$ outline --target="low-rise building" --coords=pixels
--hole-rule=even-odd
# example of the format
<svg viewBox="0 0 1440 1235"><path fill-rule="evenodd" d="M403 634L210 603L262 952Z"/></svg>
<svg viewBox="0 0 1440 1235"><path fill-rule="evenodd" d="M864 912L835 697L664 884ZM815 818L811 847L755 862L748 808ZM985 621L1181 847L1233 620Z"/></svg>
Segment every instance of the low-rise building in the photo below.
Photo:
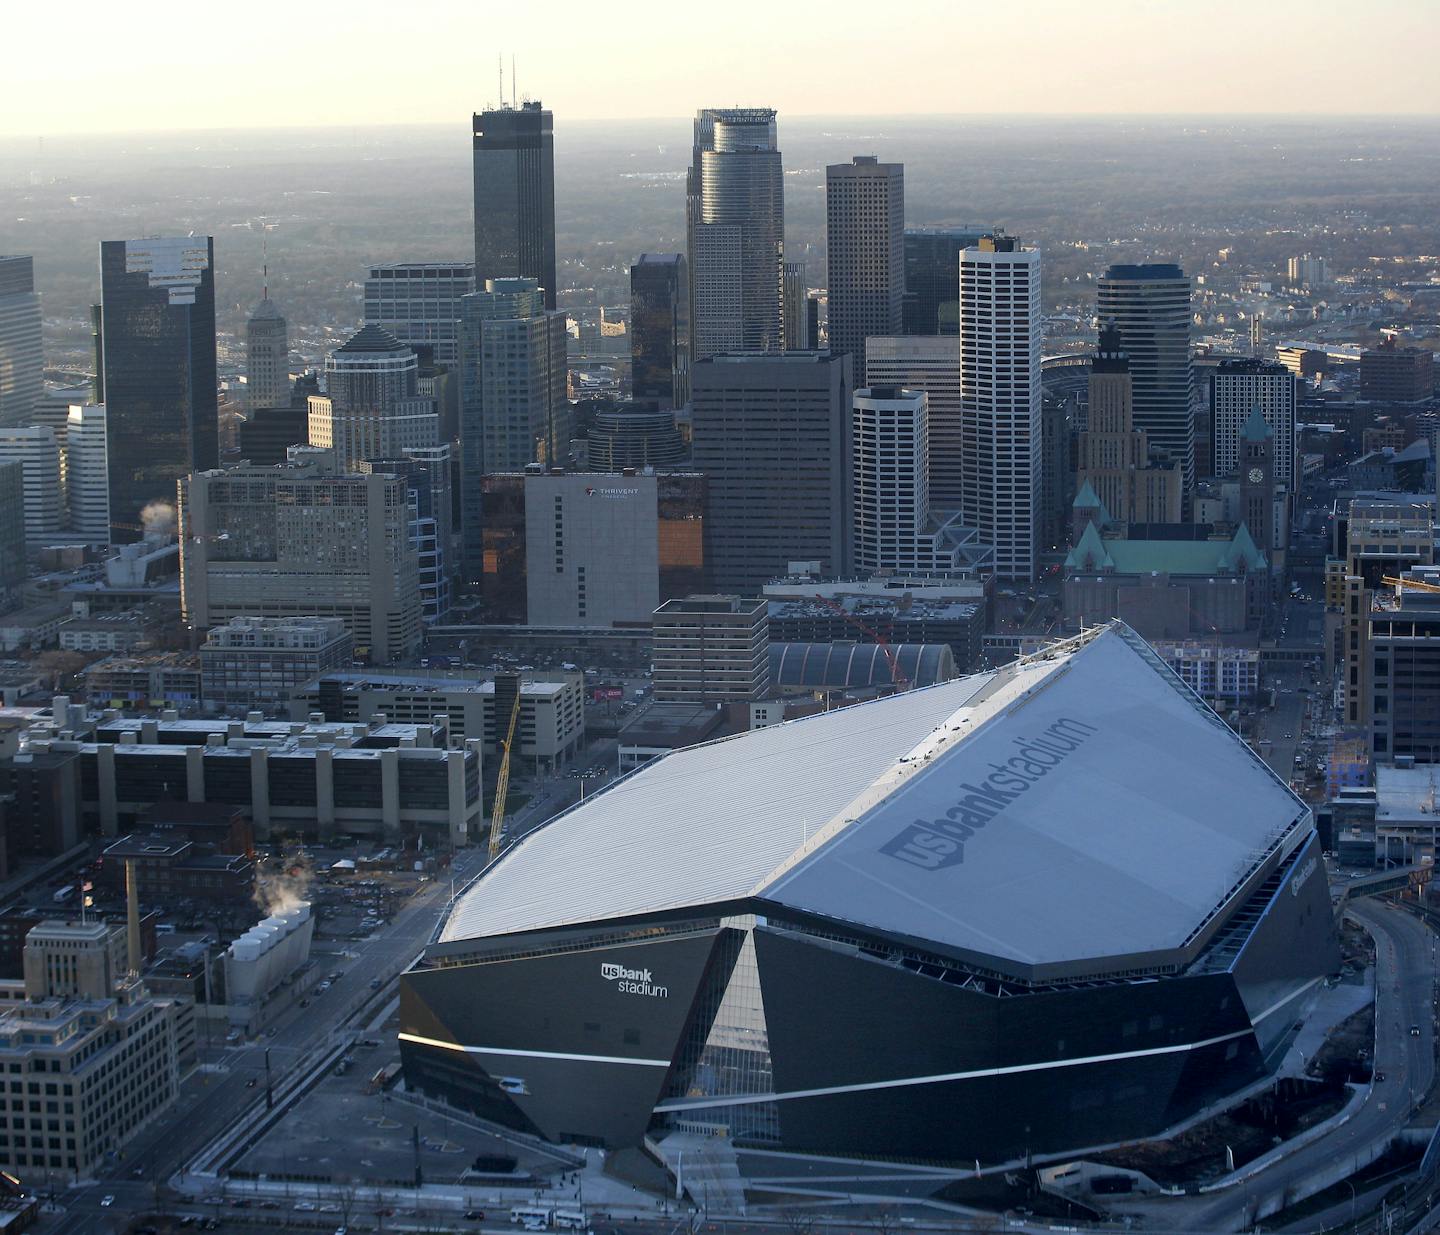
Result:
<svg viewBox="0 0 1440 1235"><path fill-rule="evenodd" d="M165 652L128 656L113 656L86 667L82 672L86 698L93 707L133 710L174 709L183 712L198 710L202 700L201 671L198 655L190 653Z"/></svg>
<svg viewBox="0 0 1440 1235"><path fill-rule="evenodd" d="M290 715L295 721L319 714L328 722L368 722L380 717L399 723L429 725L439 722L448 729L450 744L457 746L482 738L489 750L505 737L510 714L496 715L497 680L442 674L355 672L330 673L291 692ZM513 752L517 758L550 770L569 761L584 741L583 675L577 672L559 672L552 675L525 675L519 679L520 709ZM500 694L513 702L513 688Z"/></svg>
<svg viewBox="0 0 1440 1235"><path fill-rule="evenodd" d="M25 1002L0 1011L0 1066L10 1079L9 1092L0 1096L0 1165L22 1176L50 1170L76 1179L92 1176L100 1164L121 1151L135 1133L170 1106L178 1092L183 1043L193 1037L193 1008L179 999L151 998L137 979L125 977L114 947L114 933L106 924L47 921L30 930L25 949Z"/></svg>
<svg viewBox="0 0 1440 1235"><path fill-rule="evenodd" d="M72 617L61 625L57 634L60 649L81 652L128 653L138 650L150 642L151 625L142 614L132 612L101 613L92 617Z"/></svg>
<svg viewBox="0 0 1440 1235"><path fill-rule="evenodd" d="M227 854L177 835L131 834L116 841L104 850L99 879L116 896L123 894L126 880L125 863L133 862L141 901L166 905L188 897L214 904L243 905L252 899L255 888L254 861L244 854Z"/></svg>
<svg viewBox="0 0 1440 1235"><path fill-rule="evenodd" d="M471 740L460 750L446 749L444 727L378 723L350 725L267 723L256 713L249 720L107 719L96 725L94 741L48 743L52 749L79 751L84 815L92 827L107 835L118 835L155 802L170 800L244 806L250 811L258 839L266 840L277 827L323 839L346 834L384 837L423 836L430 845L473 843L481 831L480 744Z"/></svg>
<svg viewBox="0 0 1440 1235"><path fill-rule="evenodd" d="M767 603L764 599L709 595L667 601L655 610L653 621L653 684L656 703L716 703L745 702L763 697L769 686L769 624Z"/></svg>
<svg viewBox="0 0 1440 1235"><path fill-rule="evenodd" d="M290 691L321 674L352 664L355 640L341 619L333 617L257 618L241 616L211 630L200 652L202 691L206 709L231 716L257 708L270 715L282 715L288 710Z"/></svg>
<svg viewBox="0 0 1440 1235"><path fill-rule="evenodd" d="M38 650L55 644L61 627L70 617L69 605L50 602L43 603L0 615L0 653L11 653L22 650Z"/></svg>
<svg viewBox="0 0 1440 1235"><path fill-rule="evenodd" d="M1234 705L1253 699L1260 691L1260 655L1257 647L1237 647L1189 640L1156 642L1152 646L1172 670L1193 690L1215 706Z"/></svg>

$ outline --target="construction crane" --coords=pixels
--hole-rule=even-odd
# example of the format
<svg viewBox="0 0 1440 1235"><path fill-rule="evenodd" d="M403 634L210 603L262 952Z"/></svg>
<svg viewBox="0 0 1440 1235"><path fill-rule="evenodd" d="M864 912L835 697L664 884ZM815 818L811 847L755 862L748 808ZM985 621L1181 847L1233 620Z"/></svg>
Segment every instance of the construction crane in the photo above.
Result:
<svg viewBox="0 0 1440 1235"><path fill-rule="evenodd" d="M1405 589L1434 593L1440 593L1440 584L1411 579L1406 579L1390 576L1382 576L1382 583L1393 587L1398 591Z"/></svg>
<svg viewBox="0 0 1440 1235"><path fill-rule="evenodd" d="M815 599L861 631L878 647L884 656L891 671L893 684L900 691L908 690L911 684L902 671L897 658L887 639L865 623L841 604L831 598L816 593Z"/></svg>
<svg viewBox="0 0 1440 1235"><path fill-rule="evenodd" d="M507 733L502 745L502 755L497 778L491 818L488 858L493 861L500 849L502 824L504 820L513 742L521 709L521 697L518 687L509 719Z"/></svg>

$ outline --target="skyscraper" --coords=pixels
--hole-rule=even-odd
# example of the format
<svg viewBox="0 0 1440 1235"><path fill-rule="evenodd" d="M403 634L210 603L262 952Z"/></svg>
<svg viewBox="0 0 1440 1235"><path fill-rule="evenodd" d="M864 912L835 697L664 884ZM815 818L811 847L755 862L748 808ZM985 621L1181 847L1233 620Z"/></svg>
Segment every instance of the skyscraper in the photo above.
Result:
<svg viewBox="0 0 1440 1235"><path fill-rule="evenodd" d="M1271 431L1274 439L1274 477L1277 482L1294 490L1295 430L1298 379L1290 370L1275 362L1251 358L1224 359L1212 372L1210 380L1210 405L1215 475L1226 479L1240 471L1242 431L1252 412L1257 409Z"/></svg>
<svg viewBox="0 0 1440 1235"><path fill-rule="evenodd" d="M1027 580L1035 578L1041 477L1041 263L1039 250L1022 248L1017 239L996 233L961 253L959 297L963 500L963 523L976 528L982 541L994 546L997 573L1000 577Z"/></svg>
<svg viewBox="0 0 1440 1235"><path fill-rule="evenodd" d="M474 265L467 262L440 262L432 263L391 263L371 266L364 287L364 323L377 325L410 347L432 346L435 361L452 369L458 364L458 340L459 298L476 290Z"/></svg>
<svg viewBox="0 0 1440 1235"><path fill-rule="evenodd" d="M766 108L701 109L695 120L692 164L687 177L687 223L692 304L691 320L693 358L734 351L779 351L783 345L783 313L784 217L782 164L776 137L776 111Z"/></svg>
<svg viewBox="0 0 1440 1235"><path fill-rule="evenodd" d="M475 257L474 280L478 288L488 279L531 278L543 289L545 308L553 310L557 304L554 205L553 115L537 101L525 101L519 108L502 106L473 115L473 156Z"/></svg>
<svg viewBox="0 0 1440 1235"><path fill-rule="evenodd" d="M32 256L0 256L0 427L25 426L31 424L35 406L43 395L43 367L42 324L40 298L34 287Z"/></svg>
<svg viewBox="0 0 1440 1235"><path fill-rule="evenodd" d="M218 439L213 240L208 237L172 237L101 242L103 346L109 456L111 539L118 543L138 539L146 525L172 525L177 481L189 473L218 465Z"/></svg>
<svg viewBox="0 0 1440 1235"><path fill-rule="evenodd" d="M249 410L284 407L291 403L291 390L287 322L274 302L268 298L268 293L251 312L246 328L246 405Z"/></svg>
<svg viewBox="0 0 1440 1235"><path fill-rule="evenodd" d="M811 352L793 352L768 355L714 356L697 363L692 372L692 455L695 468L709 479L705 523L705 555L713 585L718 591L751 593L798 561L818 562L821 573L842 574L848 570L851 523L850 357Z"/></svg>
<svg viewBox="0 0 1440 1235"><path fill-rule="evenodd" d="M106 408L102 405L76 405L70 406L63 454L64 480L70 532L94 543L108 543L110 533L108 457Z"/></svg>
<svg viewBox="0 0 1440 1235"><path fill-rule="evenodd" d="M865 383L872 387L902 387L923 392L927 395L929 448L928 484L931 508L952 512L961 510L963 485L960 357L958 336L922 336L870 337L866 343ZM957 283L959 266L956 258Z"/></svg>
<svg viewBox="0 0 1440 1235"><path fill-rule="evenodd" d="M680 407L688 401L689 369L689 285L686 258L680 254L643 254L631 268L631 296L630 333L632 368L632 392L634 399L657 400L662 411Z"/></svg>
<svg viewBox="0 0 1440 1235"><path fill-rule="evenodd" d="M829 165L826 172L827 252L829 351L851 355L857 372L864 362L866 337L898 335L902 331L905 288L904 239L904 165L879 162L875 156L855 156L851 163Z"/></svg>
<svg viewBox="0 0 1440 1235"><path fill-rule="evenodd" d="M989 229L978 226L962 226L954 228L909 228L903 232L904 274L903 334L920 336L954 335L958 333L957 309L960 253L977 243Z"/></svg>
<svg viewBox="0 0 1440 1235"><path fill-rule="evenodd" d="M483 290L462 298L460 318L462 526L466 577L478 581L482 572L483 510L481 478L488 473L523 470L531 462L557 462L570 433L566 395L566 314L545 311L543 291L533 279L487 279Z"/></svg>
<svg viewBox="0 0 1440 1235"><path fill-rule="evenodd" d="M1120 345L1128 356L1133 386L1134 426L1145 431L1152 451L1180 461L1187 495L1194 484L1194 417L1192 403L1190 340L1191 310L1191 283L1176 264L1112 265L1098 281L1097 314L1102 322L1113 321L1120 333Z"/></svg>
<svg viewBox="0 0 1440 1235"><path fill-rule="evenodd" d="M353 472L362 460L395 457L407 448L433 446L438 442L438 417L434 400L417 394L418 361L415 352L375 325L364 326L325 359L326 394L308 398L308 444L334 450L340 469Z"/></svg>

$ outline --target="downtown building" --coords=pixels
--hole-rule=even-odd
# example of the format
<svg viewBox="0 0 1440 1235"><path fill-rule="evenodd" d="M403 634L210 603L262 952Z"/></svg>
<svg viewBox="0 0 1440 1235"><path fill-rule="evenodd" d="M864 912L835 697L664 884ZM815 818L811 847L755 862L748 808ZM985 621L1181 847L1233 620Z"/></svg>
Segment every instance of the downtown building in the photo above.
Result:
<svg viewBox="0 0 1440 1235"><path fill-rule="evenodd" d="M8 1171L31 1177L44 1170L62 1180L94 1177L119 1155L135 1133L165 1112L179 1095L181 1068L193 1060L193 1011L184 1000L150 996L135 973L140 957L130 956L131 974L125 973L124 932L108 923L44 920L29 931L24 944L24 981L5 983L5 1008L0 1013L0 1066L10 1078L9 1094L0 1095L0 1164Z"/></svg>
<svg viewBox="0 0 1440 1235"><path fill-rule="evenodd" d="M865 344L864 382L871 387L899 387L923 392L927 397L929 446L928 484L932 509L957 511L962 507L963 481L962 407L959 339L953 335L870 337Z"/></svg>
<svg viewBox="0 0 1440 1235"><path fill-rule="evenodd" d="M960 258L960 325L962 521L977 531L982 542L994 546L996 574L1004 579L1033 580L1037 572L1042 462L1041 315L1041 256L1036 248L1022 248L1017 239L998 233L963 251Z"/></svg>
<svg viewBox="0 0 1440 1235"><path fill-rule="evenodd" d="M849 1194L871 1158L932 1163L937 1191L982 1163L1154 1136L1273 1073L1290 1047L1309 998L1340 958L1312 812L1126 628L1114 623L1011 666L670 753L514 845L457 903L437 939L401 981L400 1044L408 1088L548 1139L618 1148L650 1143L664 1159L672 1133L713 1136L717 1154L735 1150L746 1186L805 1173L793 1155L824 1155L833 1190Z"/></svg>
<svg viewBox="0 0 1440 1235"><path fill-rule="evenodd" d="M1241 471L1241 433L1253 412L1258 409L1275 438L1275 480L1293 493L1296 481L1295 469L1296 457L1295 434L1299 381L1290 370L1275 362L1248 358L1222 359L1209 376L1210 409L1214 476L1224 478L1236 475Z"/></svg>
<svg viewBox="0 0 1440 1235"><path fill-rule="evenodd" d="M880 163L875 156L855 156L849 164L833 164L826 168L828 349L833 354L849 354L857 376L865 365L867 339L873 336L896 336L902 331L905 289L904 172L902 163Z"/></svg>
<svg viewBox="0 0 1440 1235"><path fill-rule="evenodd" d="M438 444L439 422L435 401L418 392L418 358L412 349L377 326L367 324L325 359L326 394L308 396L308 445L334 451L338 466L347 471L356 470L362 461L399 456L408 449L433 447Z"/></svg>
<svg viewBox="0 0 1440 1235"><path fill-rule="evenodd" d="M543 627L583 629L645 626L658 603L704 590L706 584L704 527L706 500L706 477L687 471L565 472L535 468L522 473L495 473L483 478L484 520L482 594L489 622Z"/></svg>
<svg viewBox="0 0 1440 1235"><path fill-rule="evenodd" d="M526 101L519 108L503 106L472 115L472 136L475 260L472 274L477 289L491 279L529 278L543 291L544 309L555 310L557 290L555 245L553 115L537 101Z"/></svg>
<svg viewBox="0 0 1440 1235"><path fill-rule="evenodd" d="M980 226L963 226L954 228L905 228L903 235L904 270L903 333L908 336L953 336L958 334L959 256L965 249L976 246L992 229Z"/></svg>
<svg viewBox="0 0 1440 1235"><path fill-rule="evenodd" d="M0 428L29 426L35 422L36 412L44 396L41 299L34 286L33 257L0 255Z"/></svg>
<svg viewBox="0 0 1440 1235"><path fill-rule="evenodd" d="M435 362L453 369L459 361L458 327L460 298L476 291L473 263L447 262L417 263L400 262L370 266L363 288L365 325L375 325L412 349L431 348Z"/></svg>
<svg viewBox="0 0 1440 1235"><path fill-rule="evenodd" d="M111 538L116 544L138 540L149 527L172 527L177 482L188 474L218 467L218 403L213 240L208 237L169 237L140 240L103 241L100 249L103 334L103 398L107 413Z"/></svg>
<svg viewBox="0 0 1440 1235"><path fill-rule="evenodd" d="M207 630L237 618L338 617L353 637L356 656L377 664L413 656L421 641L421 609L417 555L411 540L409 494L405 479L388 473L350 474L336 470L330 452L306 449L293 452L294 462L280 467L244 467L195 473L180 484L180 563L182 613L191 630Z"/></svg>
<svg viewBox="0 0 1440 1235"><path fill-rule="evenodd" d="M537 461L548 466L559 460L570 438L570 416L567 398L566 314L546 310L544 288L532 278L486 279L483 290L464 297L460 301L460 419L462 526L465 574L472 583L481 577L483 528L482 477L492 473L518 471Z"/></svg>
<svg viewBox="0 0 1440 1235"><path fill-rule="evenodd" d="M788 345L783 332L784 237L784 193L782 163L776 135L776 111L768 108L701 109L695 118L692 164L687 175L687 224L692 360L729 352L774 352Z"/></svg>
<svg viewBox="0 0 1440 1235"><path fill-rule="evenodd" d="M789 352L777 354L712 356L698 362L692 371L692 454L694 469L706 476L705 558L712 588L720 592L754 594L768 581L788 573L791 562L812 562L823 575L848 574L852 533L850 404L852 396L850 357L821 352Z"/></svg>
<svg viewBox="0 0 1440 1235"><path fill-rule="evenodd" d="M852 421L853 529L852 559L859 574L943 575L966 570L968 538L957 525L958 514L933 515L929 492L929 416L925 392L896 387L873 386L854 392Z"/></svg>
<svg viewBox="0 0 1440 1235"><path fill-rule="evenodd" d="M1161 457L1180 462L1187 498L1193 489L1195 477L1195 434L1190 346L1191 310L1191 281L1177 264L1143 264L1139 265L1111 265L1097 283L1097 317L1103 323L1113 322L1120 335L1120 346L1128 356L1133 385L1133 426L1146 432L1149 445Z"/></svg>
<svg viewBox="0 0 1440 1235"><path fill-rule="evenodd" d="M252 311L246 323L246 376L245 399L247 411L252 414L261 409L289 408L293 392L289 369L288 324L278 307L268 296L268 285L263 298Z"/></svg>
<svg viewBox="0 0 1440 1235"><path fill-rule="evenodd" d="M654 400L662 411L682 407L688 402L690 350L690 292L686 258L680 254L642 254L630 271L631 308L629 328L631 349L632 395L635 400Z"/></svg>

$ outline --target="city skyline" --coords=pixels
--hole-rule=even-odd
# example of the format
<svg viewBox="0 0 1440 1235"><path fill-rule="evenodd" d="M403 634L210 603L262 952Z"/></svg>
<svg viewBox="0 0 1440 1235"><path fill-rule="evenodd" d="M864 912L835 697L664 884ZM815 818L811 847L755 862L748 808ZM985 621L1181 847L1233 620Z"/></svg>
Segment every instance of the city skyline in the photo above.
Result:
<svg viewBox="0 0 1440 1235"><path fill-rule="evenodd" d="M376 92L348 68L370 56L372 24L388 13L372 0L345 7L312 4L304 15L264 0L246 22L229 22L166 0L145 5L145 18L160 28L172 17L224 44L227 72L212 75L177 117L170 74L138 75L113 49L131 34L134 14L82 0L67 27L65 57L20 57L6 69L21 102L0 112L0 137L238 127L448 122L512 94L512 56L519 98L536 97L566 121L685 116L709 99L739 102L757 98L789 115L1144 114L1201 115L1436 115L1427 72L1428 51L1440 40L1440 10L1422 0L1383 0L1367 7L1366 27L1378 37L1354 38L1354 9L1338 0L1307 4L1278 0L1265 6L1263 32L1304 31L1305 55L1279 56L1280 37L1225 38L1226 73L1215 73L1208 58L1181 53L1223 33L1254 30L1255 9L1232 0L1197 8L1111 0L1098 11L1047 0L1024 0L1007 11L1007 35L957 75L952 66L969 41L984 37L974 11L925 0L903 25L879 26L852 0L835 5L824 46L825 73L795 73L795 49L816 38L803 13L779 13L747 0L695 59L683 21L657 0L630 0L610 23L570 49L562 48L522 10L468 12L452 0L421 4L416 25L433 33L424 71L410 75L403 90ZM16 45L42 47L54 33L50 13L37 9L7 17ZM596 90L589 66L623 60L627 90ZM306 37L278 37L269 9L289 36L323 30L328 54L317 62ZM908 72L875 76L864 69L885 57L904 57ZM256 74L283 76L297 87L283 92L256 91ZM770 34L759 42L739 34L757 28L746 13L763 22ZM1122 73L1095 73L1096 62L1124 64Z"/></svg>

